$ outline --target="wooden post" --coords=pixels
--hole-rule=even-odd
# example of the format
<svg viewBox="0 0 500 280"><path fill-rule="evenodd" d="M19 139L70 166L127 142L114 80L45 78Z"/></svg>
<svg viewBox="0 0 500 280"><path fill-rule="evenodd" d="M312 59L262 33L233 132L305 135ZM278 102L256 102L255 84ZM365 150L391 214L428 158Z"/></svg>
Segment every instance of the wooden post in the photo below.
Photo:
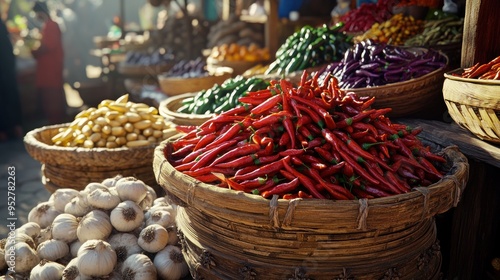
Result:
<svg viewBox="0 0 500 280"><path fill-rule="evenodd" d="M278 20L279 22L278 13L278 1L274 0L266 0L264 3L264 7L266 11L267 15L267 22L265 25L265 43L271 55L274 56L279 46L277 45L279 44L278 39L279 37L277 27L278 29ZM271 57L271 61L275 58Z"/></svg>
<svg viewBox="0 0 500 280"><path fill-rule="evenodd" d="M475 62L486 63L500 54L500 18L499 14L500 8L500 1L496 0L475 0L473 1L466 1L466 8L464 22L464 28L462 50L461 68L463 68L472 66Z"/></svg>

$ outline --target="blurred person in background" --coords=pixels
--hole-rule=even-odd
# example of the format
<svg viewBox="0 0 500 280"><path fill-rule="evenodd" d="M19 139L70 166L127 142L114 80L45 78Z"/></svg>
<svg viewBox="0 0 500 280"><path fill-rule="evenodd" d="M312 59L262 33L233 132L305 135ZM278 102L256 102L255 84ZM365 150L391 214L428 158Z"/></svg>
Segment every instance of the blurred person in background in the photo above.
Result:
<svg viewBox="0 0 500 280"><path fill-rule="evenodd" d="M36 70L35 86L37 91L37 96L41 102L43 112L45 116L50 124L59 124L66 121L66 110L67 104L63 85L64 85L63 73L64 67L64 55L61 30L56 22L51 19L49 10L45 2L36 1L33 7L36 16L43 24L41 32L41 38L39 48L32 50L32 54L37 63Z"/></svg>
<svg viewBox="0 0 500 280"><path fill-rule="evenodd" d="M22 137L23 132L21 126L22 118L20 96L17 83L16 70L16 59L13 52L13 48L7 28L2 18L0 16L0 143L9 139Z"/></svg>

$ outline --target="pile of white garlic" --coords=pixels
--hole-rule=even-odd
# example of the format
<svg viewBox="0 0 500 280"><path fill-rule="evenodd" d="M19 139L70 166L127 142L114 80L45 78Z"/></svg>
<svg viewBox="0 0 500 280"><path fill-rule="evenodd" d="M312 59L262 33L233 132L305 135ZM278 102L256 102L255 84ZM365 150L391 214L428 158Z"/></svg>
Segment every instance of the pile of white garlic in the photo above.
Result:
<svg viewBox="0 0 500 280"><path fill-rule="evenodd" d="M41 202L29 212L28 222L15 230L15 236L10 236L0 241L0 271L7 271L7 278L0 277L2 279L57 280L107 279L138 280L160 279L171 280L181 279L188 276L189 270L179 246L175 221L176 215L176 205L171 203L164 197L157 197L153 188L133 177L118 176L99 182L89 183L82 191L66 188L56 190L46 202ZM11 260L15 253L15 261Z"/></svg>

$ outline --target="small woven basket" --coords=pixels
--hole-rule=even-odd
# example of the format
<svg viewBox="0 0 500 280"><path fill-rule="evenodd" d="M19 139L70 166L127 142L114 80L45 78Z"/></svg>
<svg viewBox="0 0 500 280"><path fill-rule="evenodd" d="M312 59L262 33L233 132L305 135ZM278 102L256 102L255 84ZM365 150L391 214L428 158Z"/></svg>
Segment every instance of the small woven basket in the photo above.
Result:
<svg viewBox="0 0 500 280"><path fill-rule="evenodd" d="M200 77L185 78L177 77L166 77L163 73L158 75L158 81L162 92L169 96L179 95L185 93L196 92L207 89L211 88L215 84L221 84L227 79L231 78L234 69L227 67L218 67L217 71L214 73L206 76Z"/></svg>
<svg viewBox="0 0 500 280"><path fill-rule="evenodd" d="M442 151L448 162L449 172L438 182L427 187L417 188L409 193L382 198L338 201L311 199L265 199L259 196L203 183L176 170L165 158L164 151L175 136L161 143L155 150L153 166L157 182L164 188L167 195L180 206L177 219L185 255L192 275L206 279L246 279L248 275L263 279L334 279L338 274L341 279L380 279L392 273L400 279L438 279L441 257L437 241L433 217L448 210L458 204L468 179L468 159L455 147L448 147Z"/></svg>
<svg viewBox="0 0 500 280"><path fill-rule="evenodd" d="M203 123L214 116L214 114L207 114L203 115L199 114L192 114L180 113L176 111L182 106L182 100L190 97L194 97L197 93L186 93L184 94L178 95L170 97L160 102L159 109L159 114L168 120L177 125L199 125Z"/></svg>
<svg viewBox="0 0 500 280"><path fill-rule="evenodd" d="M144 76L151 76L156 78L158 74L165 72L171 69L174 64L165 62L160 64L148 65L147 66L143 65L138 65L128 64L124 62L118 63L118 72L123 75L139 77Z"/></svg>
<svg viewBox="0 0 500 280"><path fill-rule="evenodd" d="M444 100L450 115L455 122L460 126L468 130L479 138L486 141L494 143L500 143L500 81L496 80L491 80L464 78L457 76L463 72L463 69L457 69L444 74L445 78L442 91Z"/></svg>
<svg viewBox="0 0 500 280"><path fill-rule="evenodd" d="M71 188L79 190L83 189L88 183L95 182L99 182L107 178L113 177L119 174L125 176L133 176L144 181L144 182L152 187L159 193L163 193L162 189L158 187L151 165L153 160L153 155L156 144L142 147L131 148L123 147L113 149L103 148L63 147L53 145L51 138L58 133L60 128L65 128L70 124L60 124L58 125L46 126L29 131L24 138L25 147L30 156L42 163L42 181L48 191L52 192L59 188Z"/></svg>
<svg viewBox="0 0 500 280"><path fill-rule="evenodd" d="M207 59L207 65L210 67L228 67L233 69L233 75L241 75L247 70L258 64L264 64L267 62L265 61L230 61L224 60L220 61L216 59L210 57L208 58Z"/></svg>

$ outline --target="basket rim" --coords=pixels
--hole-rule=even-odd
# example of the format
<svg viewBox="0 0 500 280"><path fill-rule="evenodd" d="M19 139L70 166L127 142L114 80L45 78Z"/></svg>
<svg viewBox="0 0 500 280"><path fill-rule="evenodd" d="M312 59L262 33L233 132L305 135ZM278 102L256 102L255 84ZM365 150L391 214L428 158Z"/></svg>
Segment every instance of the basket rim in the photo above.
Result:
<svg viewBox="0 0 500 280"><path fill-rule="evenodd" d="M174 102L191 97L197 96L197 92L189 92L191 93L186 93L168 97L167 99L161 101L159 105L159 111L162 112L162 116L165 113L167 117L184 118L207 119L211 118L216 115L214 113L210 114L200 115L202 114L193 114L179 113L175 111L170 110L169 105Z"/></svg>
<svg viewBox="0 0 500 280"><path fill-rule="evenodd" d="M110 159L110 161L105 161L109 154L122 154L123 161L130 162L130 156L138 152L143 154L142 161L148 161L149 163L148 157L150 153L159 143L153 143L149 145L131 148L127 147L108 148L102 147L87 148L81 147L65 147L53 145L50 145L39 140L38 136L41 132L49 130L55 130L61 128L69 127L70 123L65 123L61 124L49 125L34 129L26 133L23 139L24 144L27 151L33 158L43 163L82 166L87 166L102 163L102 165L117 164L116 158ZM57 153L67 155L72 154L75 159L79 159L79 161L69 161L58 157L52 156ZM96 158L104 160L100 162L96 162ZM136 158L135 160L140 163L140 159ZM96 157L99 153L103 156ZM92 163L86 161L92 159Z"/></svg>
<svg viewBox="0 0 500 280"><path fill-rule="evenodd" d="M157 74L159 82L165 81L172 82L185 82L187 83L191 81L199 81L210 80L216 77L219 78L224 77L231 76L234 70L230 67L226 67L224 66L222 67L218 67L217 71L213 73L207 72L207 75L203 76L195 77L188 77L172 76L168 76L164 75L168 72L164 72Z"/></svg>
<svg viewBox="0 0 500 280"><path fill-rule="evenodd" d="M451 71L444 73L444 77L448 79L458 81L470 83L488 85L500 85L500 80L483 79L471 78L466 78L454 75L455 74L461 74L464 70L464 68L458 68Z"/></svg>
<svg viewBox="0 0 500 280"><path fill-rule="evenodd" d="M205 198L196 197L199 192L212 193L220 197L221 201L225 201L223 197L241 200L241 204L250 203L257 204L263 209L269 209L270 212L274 211L276 213L269 213L269 219L275 228L280 228L290 226L287 221L288 212L293 212L295 208L299 207L303 210L317 210L319 206L328 209L340 209L339 212L358 217L357 221L358 229L367 230L368 212L386 207L390 207L397 203L412 202L425 206L419 221L447 211L452 207L457 206L468 179L468 161L455 145L443 149L442 153L449 153L455 156L451 170L452 174L447 174L439 181L427 187L418 188L408 193L372 199L338 200L320 199L305 199L299 198L290 200L280 199L276 196L271 199L267 199L260 196L203 183L174 169L167 176L178 176L190 186L185 191L185 197L176 197L188 207L194 207L201 211L207 211L206 206L212 203ZM162 172L165 164L170 165L164 154L164 148L176 137L170 137L155 148L155 154L153 165L157 182L169 193L168 188L179 188L176 186L163 186L161 180ZM448 197L452 202L451 206L444 202L435 209L426 209L431 202L438 202L444 199L431 195L434 193L445 189L450 190ZM287 214L282 221L277 220L277 209L286 209ZM467 175L460 180L453 176L459 172ZM225 205L224 210L239 211L236 207L232 207ZM201 187L201 191L195 191Z"/></svg>

